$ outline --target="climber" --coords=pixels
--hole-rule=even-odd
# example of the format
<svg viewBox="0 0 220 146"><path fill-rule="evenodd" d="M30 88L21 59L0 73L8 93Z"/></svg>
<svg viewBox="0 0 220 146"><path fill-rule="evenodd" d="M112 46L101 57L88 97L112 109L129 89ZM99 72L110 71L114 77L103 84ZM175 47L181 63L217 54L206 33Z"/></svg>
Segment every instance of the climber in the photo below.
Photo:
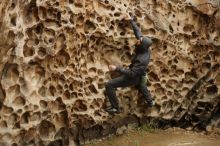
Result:
<svg viewBox="0 0 220 146"><path fill-rule="evenodd" d="M121 74L121 76L111 80L107 82L105 87L106 89L106 94L111 104L111 106L106 108L105 110L110 113L114 114L115 113L120 113L120 110L117 99L115 89L119 87L126 87L134 85L136 85L140 91L142 93L145 100L149 107L151 107L154 105L154 101L153 101L149 92L146 86L146 72L147 66L150 60L150 51L149 47L151 46L152 42L152 40L148 37L144 37L141 32L134 20L134 18L128 15L127 18L130 22L137 40L135 47L135 52L134 56L131 61L129 68L125 68L118 66L116 66L112 64L108 65L109 70L111 71L115 71Z"/></svg>

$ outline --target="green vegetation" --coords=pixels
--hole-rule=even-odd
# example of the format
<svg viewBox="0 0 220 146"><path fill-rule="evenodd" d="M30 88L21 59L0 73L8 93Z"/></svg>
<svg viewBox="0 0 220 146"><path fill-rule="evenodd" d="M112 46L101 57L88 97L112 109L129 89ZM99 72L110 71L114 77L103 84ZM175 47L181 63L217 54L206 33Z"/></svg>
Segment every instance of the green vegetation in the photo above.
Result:
<svg viewBox="0 0 220 146"><path fill-rule="evenodd" d="M157 122L153 121L150 121L146 123L137 128L133 129L130 131L128 131L125 133L124 134L126 141L134 146L141 146L140 141L136 140L133 140L132 135L133 132L138 132L139 135L143 137L148 133L153 133L158 130ZM113 135L106 137L106 144L108 144L110 146L114 146L114 139L118 136ZM97 146L99 142L97 141L94 141L90 142L88 146ZM120 145L123 146L125 145Z"/></svg>
<svg viewBox="0 0 220 146"><path fill-rule="evenodd" d="M137 128L137 130L139 133L139 134L143 136L143 135L145 132L150 133L151 133L155 132L158 128L157 124L153 121L151 121L149 122L144 124Z"/></svg>
<svg viewBox="0 0 220 146"><path fill-rule="evenodd" d="M113 145L113 136L111 136L107 138L107 140L109 145Z"/></svg>
<svg viewBox="0 0 220 146"><path fill-rule="evenodd" d="M136 140L135 139L134 144L136 146L140 146L140 142Z"/></svg>
<svg viewBox="0 0 220 146"><path fill-rule="evenodd" d="M91 142L87 145L92 146L96 146L96 143L95 142Z"/></svg>

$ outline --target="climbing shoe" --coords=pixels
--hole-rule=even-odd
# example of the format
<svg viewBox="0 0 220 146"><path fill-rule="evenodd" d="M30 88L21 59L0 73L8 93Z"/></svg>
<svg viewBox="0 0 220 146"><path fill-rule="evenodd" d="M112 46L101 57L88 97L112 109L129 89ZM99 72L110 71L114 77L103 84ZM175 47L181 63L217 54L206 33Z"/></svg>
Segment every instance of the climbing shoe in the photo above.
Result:
<svg viewBox="0 0 220 146"><path fill-rule="evenodd" d="M147 102L147 104L149 107L153 107L155 104L156 103L152 100L151 102Z"/></svg>
<svg viewBox="0 0 220 146"><path fill-rule="evenodd" d="M112 107L108 107L110 108L106 108L105 111L111 114L119 114L120 112L120 110Z"/></svg>

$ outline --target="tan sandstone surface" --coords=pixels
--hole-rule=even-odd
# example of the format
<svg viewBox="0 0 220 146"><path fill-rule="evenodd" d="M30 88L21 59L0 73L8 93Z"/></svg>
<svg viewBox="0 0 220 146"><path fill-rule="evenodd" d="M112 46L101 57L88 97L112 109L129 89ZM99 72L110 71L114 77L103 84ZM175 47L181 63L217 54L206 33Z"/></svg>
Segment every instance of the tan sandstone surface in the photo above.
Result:
<svg viewBox="0 0 220 146"><path fill-rule="evenodd" d="M103 137L116 132L118 128L135 124L141 124L153 119L160 126L179 126L184 128L201 129L209 131L220 127L220 45L220 0L214 0L0 0L0 7L0 75L1 79L0 86L0 145L40 145L73 145L73 143L80 143L95 138ZM135 87L122 89L117 91L120 103L123 109L122 113L114 117L101 110L108 104L104 92L105 83L111 78L111 74L108 70L107 63L112 62L125 66L129 65L133 46L135 42L135 38L129 22L123 19L128 12L137 16L137 21L141 28L143 35L151 37L153 41L151 60L148 69L148 87L156 103L154 107L150 109L144 104L143 100Z"/></svg>

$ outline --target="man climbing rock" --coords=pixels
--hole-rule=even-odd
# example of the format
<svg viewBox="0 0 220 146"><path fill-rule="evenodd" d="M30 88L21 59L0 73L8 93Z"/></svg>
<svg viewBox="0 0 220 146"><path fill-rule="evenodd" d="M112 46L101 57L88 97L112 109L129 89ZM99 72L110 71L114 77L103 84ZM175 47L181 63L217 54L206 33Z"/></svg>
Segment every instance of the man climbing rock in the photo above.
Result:
<svg viewBox="0 0 220 146"><path fill-rule="evenodd" d="M111 64L108 66L110 71L115 71L121 74L121 76L111 80L110 81L106 83L106 93L109 100L111 104L111 107L106 108L105 110L110 113L120 113L118 102L116 95L115 89L119 87L126 87L134 85L136 85L142 94L146 101L148 105L148 106L152 107L154 105L154 101L153 101L149 92L146 86L146 76L145 78L147 66L149 64L150 58L150 50L149 48L152 44L152 40L148 37L144 37L141 32L139 28L132 17L129 20L132 26L137 42L135 46L135 53L130 65L129 68L125 68L117 66Z"/></svg>

